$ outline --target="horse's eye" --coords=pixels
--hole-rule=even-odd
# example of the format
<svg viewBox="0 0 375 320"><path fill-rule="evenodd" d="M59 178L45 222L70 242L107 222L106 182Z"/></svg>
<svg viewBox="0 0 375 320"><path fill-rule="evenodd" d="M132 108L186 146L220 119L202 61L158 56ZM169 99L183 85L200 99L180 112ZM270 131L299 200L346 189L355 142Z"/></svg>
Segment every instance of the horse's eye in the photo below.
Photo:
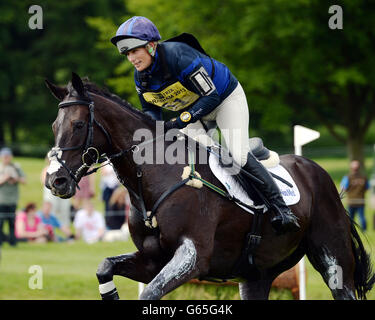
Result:
<svg viewBox="0 0 375 320"><path fill-rule="evenodd" d="M74 131L75 130L79 130L83 128L85 124L85 122L83 121L75 121L73 124Z"/></svg>

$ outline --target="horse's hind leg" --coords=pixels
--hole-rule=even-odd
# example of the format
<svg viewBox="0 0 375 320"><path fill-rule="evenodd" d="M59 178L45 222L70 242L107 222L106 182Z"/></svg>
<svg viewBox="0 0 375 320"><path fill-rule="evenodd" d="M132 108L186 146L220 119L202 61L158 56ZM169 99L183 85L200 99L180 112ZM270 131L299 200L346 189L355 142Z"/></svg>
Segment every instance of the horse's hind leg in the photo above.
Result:
<svg viewBox="0 0 375 320"><path fill-rule="evenodd" d="M261 280L251 281L249 280L245 282L243 282L239 284L239 288L240 296L242 300L268 300L269 294L272 284L273 280L267 279L263 279Z"/></svg>
<svg viewBox="0 0 375 320"><path fill-rule="evenodd" d="M354 273L355 265L351 242L349 220L344 214L339 221L331 222L321 222L318 226L312 225L311 227L310 236L307 241L307 256L314 267L322 276L325 282L331 291L333 298L343 300L356 299L354 281Z"/></svg>
<svg viewBox="0 0 375 320"><path fill-rule="evenodd" d="M320 250L314 251L313 256L309 253L308 258L314 267L322 276L326 284L329 288L335 300L352 300L356 299L352 269L352 265L343 262L343 255L338 255L329 250L327 246L323 246ZM348 255L345 259L352 259Z"/></svg>
<svg viewBox="0 0 375 320"><path fill-rule="evenodd" d="M198 274L197 261L197 250L192 240L185 238L175 252L173 257L150 283L146 287L140 297L141 300L158 300L166 294L192 278Z"/></svg>
<svg viewBox="0 0 375 320"><path fill-rule="evenodd" d="M99 283L99 290L103 300L115 300L119 298L113 279L113 275L120 275L139 282L147 283L152 280L162 267L155 261L138 251L134 253L126 254L105 258L99 265L96 273Z"/></svg>

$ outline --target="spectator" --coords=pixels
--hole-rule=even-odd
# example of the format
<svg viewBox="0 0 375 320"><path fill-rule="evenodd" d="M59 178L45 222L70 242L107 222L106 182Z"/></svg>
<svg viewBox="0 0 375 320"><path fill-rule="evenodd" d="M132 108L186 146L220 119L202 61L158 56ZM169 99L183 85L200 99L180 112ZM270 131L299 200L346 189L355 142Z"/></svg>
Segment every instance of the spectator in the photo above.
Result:
<svg viewBox="0 0 375 320"><path fill-rule="evenodd" d="M41 174L40 179L43 186L43 202L48 202L52 204L51 210L59 222L63 232L67 237L71 237L72 235L70 226L71 222L71 203L70 199L64 199L54 196L51 192L45 185L45 179L47 170L49 166L49 162L48 158L46 157L46 161L48 164L42 171Z"/></svg>
<svg viewBox="0 0 375 320"><path fill-rule="evenodd" d="M80 190L77 187L75 196L73 198L73 206L75 211L81 210L83 206L86 201L92 199L95 195L95 179L94 175L88 175L90 176L86 176L82 177L78 185L79 185Z"/></svg>
<svg viewBox="0 0 375 320"><path fill-rule="evenodd" d="M112 166L108 165L109 166L104 166L101 171L101 176L100 187L102 191L102 200L104 201L105 205L105 216L107 216L110 209L109 204L110 199L113 193L118 186L119 184L119 180L118 182L117 176Z"/></svg>
<svg viewBox="0 0 375 320"><path fill-rule="evenodd" d="M74 221L74 226L76 230L76 238L78 239L82 238L85 242L89 243L93 243L101 240L104 234L105 230L105 226L104 219L101 213L94 210L94 206L90 200L86 200L83 209L77 211Z"/></svg>
<svg viewBox="0 0 375 320"><path fill-rule="evenodd" d="M45 243L48 238L48 230L44 226L41 218L36 215L36 211L37 212L35 203L30 203L26 205L24 212L18 212L16 219L16 224L15 233L18 241L23 241L41 243Z"/></svg>
<svg viewBox="0 0 375 320"><path fill-rule="evenodd" d="M361 171L361 166L359 161L353 160L350 164L350 172L348 175L344 176L341 182L341 188L348 193L348 198L348 202L347 200L349 215L354 220L356 212L358 211L362 230L364 231L367 229L367 225L365 215L365 193L369 188L369 183L367 178Z"/></svg>
<svg viewBox="0 0 375 320"><path fill-rule="evenodd" d="M4 221L8 221L9 229L9 234L8 241L11 246L16 246L15 227L15 216L17 205L19 198L19 183L25 183L25 176L20 166L12 162L13 156L11 149L7 148L3 148L0 152L1 163L0 164L0 247L5 238L3 231L3 227Z"/></svg>
<svg viewBox="0 0 375 320"><path fill-rule="evenodd" d="M121 229L122 225L126 222L126 218L128 215L130 208L130 200L128 192L126 188L119 186L113 193L109 201L108 209L105 216L106 225L107 229L112 230L116 230Z"/></svg>
<svg viewBox="0 0 375 320"><path fill-rule="evenodd" d="M42 222L47 230L48 230L48 240L53 241L63 241L64 239L56 234L56 229L60 229L65 235L68 239L71 235L71 232L65 233L59 221L54 215L52 212L52 203L50 202L44 202L41 211L38 212L38 216L41 218Z"/></svg>
<svg viewBox="0 0 375 320"><path fill-rule="evenodd" d="M113 193L110 199L109 204L109 210L106 214L105 218L106 222L107 230L103 238L103 241L111 242L116 241L126 241L129 237L129 231L127 221L130 209L130 198L127 189L120 185Z"/></svg>

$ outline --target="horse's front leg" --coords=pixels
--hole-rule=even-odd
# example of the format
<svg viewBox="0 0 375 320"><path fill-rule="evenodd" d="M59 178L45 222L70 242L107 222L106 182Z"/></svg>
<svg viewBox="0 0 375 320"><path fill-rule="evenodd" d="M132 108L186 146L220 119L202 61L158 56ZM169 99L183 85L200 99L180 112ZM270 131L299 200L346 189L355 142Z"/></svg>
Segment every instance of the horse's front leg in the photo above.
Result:
<svg viewBox="0 0 375 320"><path fill-rule="evenodd" d="M115 300L119 299L118 293L115 285L113 281L113 275L120 275L139 282L148 283L156 276L162 267L162 264L152 259L138 251L134 253L126 254L105 258L99 265L96 273L99 283L99 291L103 300Z"/></svg>
<svg viewBox="0 0 375 320"><path fill-rule="evenodd" d="M161 299L164 295L191 279L198 275L199 269L197 265L197 250L192 240L185 238L175 252L174 256L145 288L140 297L141 300L156 300Z"/></svg>

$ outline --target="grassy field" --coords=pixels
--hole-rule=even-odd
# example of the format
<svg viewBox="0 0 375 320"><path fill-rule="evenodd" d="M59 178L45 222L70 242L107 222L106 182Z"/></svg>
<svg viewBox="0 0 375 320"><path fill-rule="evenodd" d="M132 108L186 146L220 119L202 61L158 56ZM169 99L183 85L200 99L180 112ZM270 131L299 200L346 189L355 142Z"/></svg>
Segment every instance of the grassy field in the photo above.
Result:
<svg viewBox="0 0 375 320"><path fill-rule="evenodd" d="M72 243L29 244L21 243L15 249L4 243L0 265L0 299L99 299L98 285L95 275L96 268L102 259L109 256L135 251L134 244L130 240L125 242L86 244L80 241ZM201 286L189 284L181 287L167 295L164 299L239 299L237 287ZM33 201L40 205L42 201L42 190L39 176L44 164L44 160L19 158L15 161L20 163L27 176L28 183L21 187L21 197L19 207L24 206L28 201ZM329 289L325 285L321 277L306 259L307 271L307 299L325 300L332 299ZM348 163L347 159L329 158L331 159L313 159L329 172L337 185L347 171ZM367 250L371 253L373 262L375 265L375 232L373 226L373 212L367 204L366 213L368 224L368 231L361 235ZM132 280L116 277L115 280L121 299L137 299L138 289L138 284ZM31 289L28 282L33 275L28 269L34 265L41 266L43 273L43 289ZM272 290L270 299L291 299L291 294L287 291ZM97 196L95 202L96 208L103 211L103 205L100 199L99 180L99 175L96 179ZM368 158L366 162L367 168L372 168L372 159ZM368 296L370 300L375 300L375 289ZM366 198L368 203L369 193Z"/></svg>

